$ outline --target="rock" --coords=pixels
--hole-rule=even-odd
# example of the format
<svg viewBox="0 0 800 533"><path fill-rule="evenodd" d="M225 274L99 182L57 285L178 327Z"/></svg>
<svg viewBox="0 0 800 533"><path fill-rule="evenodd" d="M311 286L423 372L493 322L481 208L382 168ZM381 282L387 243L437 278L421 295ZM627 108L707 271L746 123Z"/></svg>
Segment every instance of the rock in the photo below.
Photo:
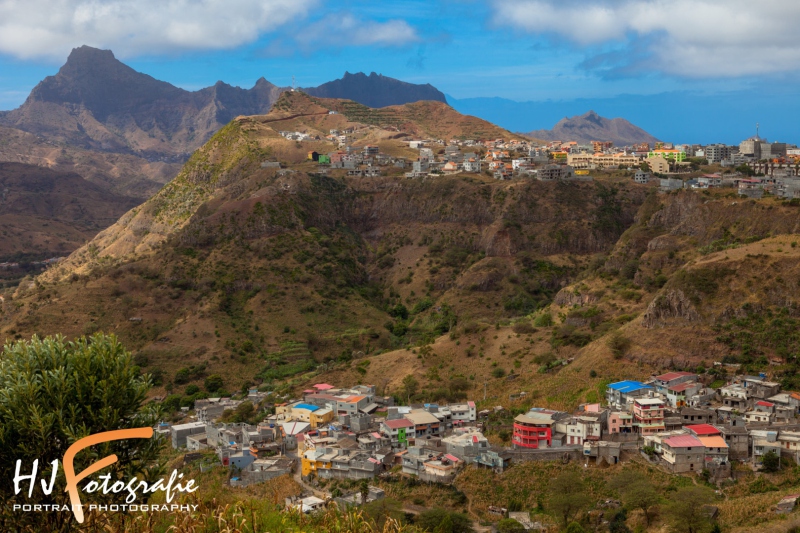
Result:
<svg viewBox="0 0 800 533"><path fill-rule="evenodd" d="M699 314L687 296L680 290L669 290L655 298L649 305L643 317L642 325L647 328L655 327L659 325L663 325L664 321L673 318L682 318L688 321L695 321L699 319Z"/></svg>
<svg viewBox="0 0 800 533"><path fill-rule="evenodd" d="M591 294L583 294L579 292L576 292L572 289L565 288L557 293L554 300L555 305L566 307L571 307L577 305L582 307L593 303L597 301L597 298Z"/></svg>

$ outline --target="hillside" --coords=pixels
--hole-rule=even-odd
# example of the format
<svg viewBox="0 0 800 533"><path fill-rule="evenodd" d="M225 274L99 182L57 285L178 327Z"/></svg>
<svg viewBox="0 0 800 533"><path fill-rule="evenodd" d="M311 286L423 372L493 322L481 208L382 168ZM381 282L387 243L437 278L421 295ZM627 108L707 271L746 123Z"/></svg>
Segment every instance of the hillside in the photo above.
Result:
<svg viewBox="0 0 800 533"><path fill-rule="evenodd" d="M593 141L609 141L618 146L628 146L639 143L648 143L652 145L659 140L645 131L622 118L609 119L602 117L593 111L589 111L583 115L561 119L552 130L537 130L527 133L530 137L547 140L576 141L580 143L589 143Z"/></svg>
<svg viewBox="0 0 800 533"><path fill-rule="evenodd" d="M355 101L372 108L378 108L396 105L401 105L418 101L436 101L446 103L445 95L430 84L418 85L404 82L372 72L369 76L361 72L353 74L345 72L344 76L340 79L325 83L317 87L302 89L306 93L316 97L327 98L347 99Z"/></svg>
<svg viewBox="0 0 800 533"><path fill-rule="evenodd" d="M425 392L435 394L448 384L438 368L469 368L477 386L485 381L492 402L512 407L507 394L526 391L526 403L571 410L581 403L601 400L604 383L629 378L647 378L652 373L667 370L714 369L715 361L741 365L744 373L766 372L789 389L800 388L794 356L800 348L800 291L798 207L778 200L742 201L731 192L721 190L706 194L689 191L666 195L651 195L641 206L635 221L606 256L598 256L554 297L547 309L510 321L479 320L460 324L449 337L441 337L424 350L398 350L372 358L363 375L355 368L335 370L324 377L333 384L346 384L358 378L398 390L405 374L415 374ZM498 367L517 376L512 382L493 374ZM486 363L474 365L476 353ZM571 358L568 366L553 364Z"/></svg>
<svg viewBox="0 0 800 533"><path fill-rule="evenodd" d="M347 127L356 128L357 144L378 143L384 151L413 155L397 134L429 136L444 134L436 120L412 122L423 113L419 103L388 109L399 120L389 129L350 121L345 113L329 115L328 108L352 106L346 102L315 99L296 91L284 94L269 115L240 118L221 130L191 158L179 175L150 200L134 209L59 266L39 277L35 286L22 285L3 309L1 329L6 336L28 335L34 331L61 331L69 337L100 329L114 332L139 353L145 367L163 372L164 383L174 382L179 370L185 369L193 382L208 373L221 373L232 388L251 382L289 377L315 368L320 362L350 359L441 336L460 323L501 321L546 306L562 286L570 282L596 255L610 251L645 199L647 188L626 182L587 183L501 182L474 174L422 180L406 180L399 169L377 179L347 178L341 170L322 177L304 157L308 149L332 150L324 141L289 142L276 131L301 127L311 132ZM448 118L445 134L473 137L478 129L510 137L510 133L468 117L461 117L442 103L425 104ZM292 172L260 167L260 162L276 157L290 165Z"/></svg>
<svg viewBox="0 0 800 533"><path fill-rule="evenodd" d="M715 361L738 362L751 372L768 371L794 389L794 354L800 343L791 331L797 324L797 207L778 200L741 201L732 190L688 191L664 195L611 174L586 183L524 181L500 182L475 174L408 181L399 169L385 169L381 178L348 178L342 169L321 176L305 153L334 149L325 141L287 141L277 131L299 129L322 138L329 129L353 128L356 146L378 144L384 152L414 157L403 140L411 137L474 136L478 130L507 137L511 134L431 101L370 111L351 102L313 98L301 92L284 93L269 115L239 118L218 132L155 197L129 212L66 261L15 292L13 305L5 304L0 328L9 337L51 330L74 336L99 329L116 332L137 352L146 368L163 373L164 384L197 381L209 373L221 373L230 386L287 379L296 387L321 378L341 386L361 379L395 391L406 374L416 375L428 399L448 398L448 376L461 374L477 392L485 381L489 401L509 405L508 394L525 391L529 402L566 409L600 398L607 380L644 376L661 369L712 368ZM288 169L261 168L260 162L279 158ZM736 335L740 327L759 339L757 346Z"/></svg>
<svg viewBox="0 0 800 533"><path fill-rule="evenodd" d="M99 186L122 196L131 196L143 201L148 198L173 177L181 168L182 164L162 161L152 161L133 155L77 148L17 129L0 126L0 161L33 165L65 173L74 173Z"/></svg>
<svg viewBox="0 0 800 533"><path fill-rule="evenodd" d="M0 240L0 262L14 256L23 256L40 260L55 256L67 255L95 236L97 232L113 223L120 215L138 203L135 199L115 195L73 173L60 172L36 166L16 163L0 163L0 224L2 236Z"/></svg>

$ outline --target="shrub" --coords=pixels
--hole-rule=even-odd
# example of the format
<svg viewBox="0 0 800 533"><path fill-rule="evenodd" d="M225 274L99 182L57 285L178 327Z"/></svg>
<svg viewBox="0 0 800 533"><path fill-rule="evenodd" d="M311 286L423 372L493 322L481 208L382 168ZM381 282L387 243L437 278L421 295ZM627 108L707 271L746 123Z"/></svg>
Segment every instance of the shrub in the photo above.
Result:
<svg viewBox="0 0 800 533"><path fill-rule="evenodd" d="M505 376L505 370L499 367L496 367L492 372L493 377L497 378L501 378Z"/></svg>
<svg viewBox="0 0 800 533"><path fill-rule="evenodd" d="M553 319L551 313L546 312L539 315L535 318L533 322L533 326L538 327L548 327L553 325Z"/></svg>
<svg viewBox="0 0 800 533"><path fill-rule="evenodd" d="M537 331L533 326L530 321L524 320L526 321L521 321L514 324L512 328L513 331L518 334L531 334Z"/></svg>
<svg viewBox="0 0 800 533"><path fill-rule="evenodd" d="M619 359L625 355L630 347L630 340L622 335L620 332L615 332L608 338L607 345L610 349L614 358Z"/></svg>
<svg viewBox="0 0 800 533"><path fill-rule="evenodd" d="M207 377L204 382L204 385L207 391L212 393L218 391L222 388L224 383L222 377L218 374L214 374Z"/></svg>

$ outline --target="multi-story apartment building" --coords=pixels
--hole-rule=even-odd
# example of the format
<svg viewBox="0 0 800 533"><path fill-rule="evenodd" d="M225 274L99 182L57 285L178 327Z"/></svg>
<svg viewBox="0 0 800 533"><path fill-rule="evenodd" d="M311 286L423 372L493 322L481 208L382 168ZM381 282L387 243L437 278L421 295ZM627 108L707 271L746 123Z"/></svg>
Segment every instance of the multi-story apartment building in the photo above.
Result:
<svg viewBox="0 0 800 533"><path fill-rule="evenodd" d="M636 398L633 403L633 408L634 426L641 435L648 435L665 431L664 418L664 402L659 398Z"/></svg>

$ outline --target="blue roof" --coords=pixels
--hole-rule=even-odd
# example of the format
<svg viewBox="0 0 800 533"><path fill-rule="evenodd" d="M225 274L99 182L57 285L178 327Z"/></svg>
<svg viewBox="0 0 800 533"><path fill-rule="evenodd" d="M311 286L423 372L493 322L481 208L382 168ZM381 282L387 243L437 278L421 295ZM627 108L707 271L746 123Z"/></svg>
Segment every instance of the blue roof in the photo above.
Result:
<svg viewBox="0 0 800 533"><path fill-rule="evenodd" d="M608 386L610 389L624 393L627 393L643 389L649 389L653 388L638 381L628 380L610 384Z"/></svg>
<svg viewBox="0 0 800 533"><path fill-rule="evenodd" d="M303 403L299 403L294 406L294 408L305 409L310 411L313 412L319 409L319 407L314 405Z"/></svg>

